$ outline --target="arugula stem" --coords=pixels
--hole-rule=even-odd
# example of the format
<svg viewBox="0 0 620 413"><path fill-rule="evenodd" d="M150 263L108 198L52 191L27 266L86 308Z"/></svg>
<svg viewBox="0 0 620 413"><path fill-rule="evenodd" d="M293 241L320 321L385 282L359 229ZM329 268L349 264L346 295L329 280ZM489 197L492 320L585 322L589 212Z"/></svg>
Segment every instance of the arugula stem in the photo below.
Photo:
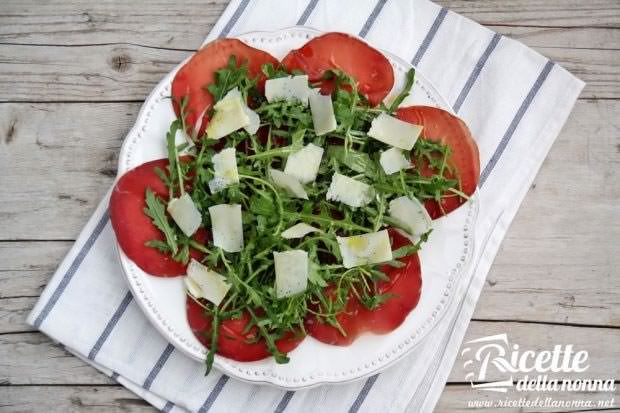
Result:
<svg viewBox="0 0 620 413"><path fill-rule="evenodd" d="M466 200L470 200L470 196L469 196L463 192L454 188L448 188L447 190L460 197Z"/></svg>
<svg viewBox="0 0 620 413"><path fill-rule="evenodd" d="M265 151L254 155L250 155L245 158L251 160L258 160L271 157L278 156L284 156L296 151L300 148L293 148L291 145L286 147L278 148Z"/></svg>
<svg viewBox="0 0 620 413"><path fill-rule="evenodd" d="M240 174L239 177L245 179L253 180L262 184L272 190L275 196L279 212L279 220L275 230L274 231L275 234L278 235L280 234L282 225L283 223L284 209L281 197L275 187L265 180L261 178L256 177L249 175Z"/></svg>
<svg viewBox="0 0 620 413"><path fill-rule="evenodd" d="M351 223L347 223L333 218L325 218L317 215L295 212L283 211L283 215L286 217L305 220L309 222L320 222L320 223L345 229L368 233L369 232L373 232L371 228L364 227L356 224Z"/></svg>
<svg viewBox="0 0 620 413"><path fill-rule="evenodd" d="M192 239L190 239L188 243L189 243L189 246L197 250L206 254L210 254L213 252L210 250L204 245Z"/></svg>
<svg viewBox="0 0 620 413"><path fill-rule="evenodd" d="M217 102L235 87L259 116L259 125L268 129L266 141L241 129L228 135L224 146L238 149L236 156L239 184L231 185L216 193L211 193L208 182L215 176L211 156L222 148L203 134L197 139L198 130L186 118L187 96L179 101L180 115L171 125L166 137L169 166L155 172L169 190L169 199L189 192L206 225L212 225L207 211L212 205L241 204L245 246L240 253L226 253L210 240L203 243L184 235L177 224L167 215L165 202L151 191L146 193L146 213L163 236L146 243L180 262L188 262L191 249L204 254L200 261L224 275L232 286L218 307L192 297L211 319L211 328L206 334L209 350L206 361L208 372L212 367L220 336L220 327L228 320L248 320L243 328L247 343L264 342L279 364L289 360L279 349L275 343L292 332L305 334L304 323L308 315L335 328L344 336L348 334L338 321L340 314L347 314L348 298L355 297L371 311L392 296L378 291L378 282L389 280L378 265L364 265L352 268L344 268L336 237L378 232L384 226L399 226L387 213L389 201L402 194L422 200L434 199L443 208L441 200L457 197L468 199L450 162L450 148L439 141L418 140L410 154L416 168L390 175L383 174L378 155L387 146L367 135L372 122L381 113L393 114L411 91L415 81L415 72L408 72L405 87L388 106L371 107L366 97L359 93L357 82L350 76L338 70L328 71L326 78L334 79L336 87L331 96L337 128L328 134L316 137L311 110L299 102L281 101L268 103L258 88L258 76L250 77L247 62L238 62L233 55L225 67L215 71L213 83L203 87ZM285 191L273 184L267 176L269 168L282 168L288 155L299 150L310 142L325 149L315 182L305 184L309 200L285 196ZM286 251L297 248L307 252L311 267L306 291L290 297L276 297L274 251ZM376 193L376 200L364 207L352 209L340 202L325 200L332 176L336 172L369 183ZM316 227L320 232L297 239L283 239L281 230L302 222ZM196 157L181 161L181 154L188 144L176 145L175 137L180 128L196 146ZM427 237L428 232L415 245L400 248L393 252L395 258L386 264L397 267L405 265L398 259L417 250ZM289 76L283 68L265 64L261 69L266 78Z"/></svg>

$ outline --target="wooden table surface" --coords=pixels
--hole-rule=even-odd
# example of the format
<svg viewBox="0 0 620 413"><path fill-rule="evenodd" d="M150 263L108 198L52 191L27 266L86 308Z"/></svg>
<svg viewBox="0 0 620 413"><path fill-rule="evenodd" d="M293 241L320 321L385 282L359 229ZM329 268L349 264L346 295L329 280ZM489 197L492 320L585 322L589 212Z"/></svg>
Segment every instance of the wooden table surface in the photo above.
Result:
<svg viewBox="0 0 620 413"><path fill-rule="evenodd" d="M199 2L149 1L67 1L3 0L0 4L0 411L152 411L144 401L66 352L26 324L24 320L47 281L115 177L119 146L130 128L144 98L164 74L198 47L224 8L227 0ZM620 379L620 4L619 0L445 0L438 3L534 48L588 82L571 116L542 167L510 229L488 277L465 340L509 331L511 339L530 349L550 349L556 344L573 344L590 352L590 377ZM470 389L458 359L436 411L467 411L467 400L494 398ZM602 399L610 395L592 393L587 399ZM616 406L620 404L619 390L615 390ZM548 411L581 411L557 408Z"/></svg>

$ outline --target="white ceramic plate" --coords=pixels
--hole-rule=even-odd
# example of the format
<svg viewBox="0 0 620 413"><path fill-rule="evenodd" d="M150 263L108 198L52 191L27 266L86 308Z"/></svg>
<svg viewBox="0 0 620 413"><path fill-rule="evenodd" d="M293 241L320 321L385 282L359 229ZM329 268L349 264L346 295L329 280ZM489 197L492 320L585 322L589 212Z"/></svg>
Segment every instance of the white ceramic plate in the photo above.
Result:
<svg viewBox="0 0 620 413"><path fill-rule="evenodd" d="M290 355L290 363L282 365L275 363L272 358L254 362L239 362L216 355L215 367L226 374L244 381L274 385L286 389L301 389L329 383L344 383L374 374L403 357L415 347L439 323L454 293L460 274L468 264L473 247L472 230L478 202L474 199L449 215L436 221L430 241L424 245L420 255L423 283L420 302L399 328L386 335L364 334L348 347L329 346L308 336ZM186 320L184 291L181 277L171 278L153 277L143 272L119 250L121 263L135 298L146 315L163 336L179 350L197 360L205 360L205 348L193 335ZM118 176L145 162L166 157L165 134L175 116L169 99L171 82L178 67L160 82L146 100L133 127L122 146L119 161ZM256 32L239 35L240 39L252 46L268 51L277 58L281 58L292 49L299 47L321 32L304 27L295 27L272 32ZM451 111L449 106L423 75L418 72L412 94L405 103L437 106ZM395 56L385 53L393 66L396 79L393 94L397 94L403 86L406 72L411 68L410 64Z"/></svg>

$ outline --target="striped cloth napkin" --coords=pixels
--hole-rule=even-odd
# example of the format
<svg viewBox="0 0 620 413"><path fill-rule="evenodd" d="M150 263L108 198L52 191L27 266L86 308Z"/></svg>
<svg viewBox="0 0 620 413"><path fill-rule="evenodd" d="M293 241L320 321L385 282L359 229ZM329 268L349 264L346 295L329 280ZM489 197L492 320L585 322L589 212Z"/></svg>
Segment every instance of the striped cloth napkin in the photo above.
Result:
<svg viewBox="0 0 620 413"><path fill-rule="evenodd" d="M29 322L73 353L164 411L241 412L365 411L370 412L432 411L441 394L490 266L508 227L547 153L567 118L584 84L561 67L521 44L498 34L426 0L279 0L232 0L206 40L255 30L268 30L295 25L306 25L325 31L342 31L357 34L376 46L409 60L432 81L470 127L480 148L482 171L480 182L480 209L475 229L476 247L469 273L462 275L457 294L440 325L405 359L381 373L354 383L293 392L246 384L215 372L205 378L203 365L184 356L163 339L147 321L128 290L114 251L114 235L109 222L107 196L93 215L70 252L61 264L29 317Z"/></svg>

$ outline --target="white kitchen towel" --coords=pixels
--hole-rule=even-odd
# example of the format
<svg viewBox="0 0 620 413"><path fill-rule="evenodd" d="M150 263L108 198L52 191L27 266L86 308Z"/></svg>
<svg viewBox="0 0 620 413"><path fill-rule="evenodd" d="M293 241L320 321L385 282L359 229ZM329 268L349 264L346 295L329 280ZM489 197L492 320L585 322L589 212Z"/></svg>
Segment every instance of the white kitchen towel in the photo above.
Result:
<svg viewBox="0 0 620 413"><path fill-rule="evenodd" d="M114 235L109 222L106 196L51 280L29 317L29 322L72 352L164 411L259 412L363 412L432 411L445 385L490 266L509 225L552 144L566 120L584 84L561 67L521 44L498 34L426 0L232 0L206 40L255 30L269 30L296 25L307 25L324 31L344 31L364 37L372 44L410 61L431 80L470 127L480 148L482 171L479 187L480 209L475 229L476 246L471 267L460 279L457 294L441 324L405 359L381 373L354 383L293 392L246 384L216 372L204 377L204 366L184 356L163 339L147 321L128 290L114 251Z"/></svg>

